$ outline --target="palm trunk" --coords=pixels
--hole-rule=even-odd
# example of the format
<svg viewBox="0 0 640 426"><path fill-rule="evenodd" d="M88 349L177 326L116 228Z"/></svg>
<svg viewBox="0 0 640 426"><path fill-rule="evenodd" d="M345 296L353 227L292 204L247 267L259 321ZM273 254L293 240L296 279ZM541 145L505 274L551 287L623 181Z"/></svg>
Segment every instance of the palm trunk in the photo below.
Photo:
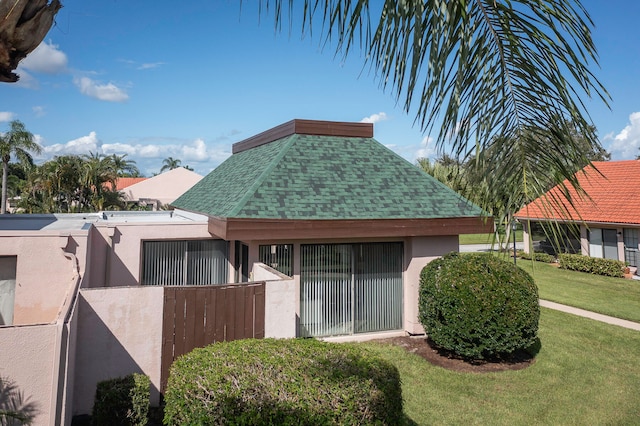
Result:
<svg viewBox="0 0 640 426"><path fill-rule="evenodd" d="M6 214L7 195L8 167L8 162L3 157L2 164L3 169L2 172L2 190L1 199L0 214Z"/></svg>

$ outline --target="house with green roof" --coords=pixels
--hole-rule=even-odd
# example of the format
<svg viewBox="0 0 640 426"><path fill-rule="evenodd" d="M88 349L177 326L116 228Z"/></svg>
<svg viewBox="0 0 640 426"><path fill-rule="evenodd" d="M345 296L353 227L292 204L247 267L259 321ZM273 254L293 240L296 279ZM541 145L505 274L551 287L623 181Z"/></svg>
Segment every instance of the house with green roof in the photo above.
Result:
<svg viewBox="0 0 640 426"><path fill-rule="evenodd" d="M431 260L451 251L458 251L458 234L488 232L493 224L479 208L375 140L372 124L300 120L293 120L233 145L233 155L174 202L174 208L207 216L209 234L229 243L229 258L234 282L251 281L250 267L259 261L295 280L295 309L296 335L320 337L391 331L399 331L418 334L423 332L418 320L417 300L420 270Z"/></svg>
<svg viewBox="0 0 640 426"><path fill-rule="evenodd" d="M0 341L6 342L0 354L0 365L11 365L11 378L24 393L41 407L33 423L70 424L73 416L91 413L98 382L140 371L150 377L151 404L158 405L168 380L171 363L182 354L214 342L248 338L330 337L336 339L358 339L387 334L424 333L418 321L418 288L421 269L433 259L458 249L458 234L491 231L493 222L479 209L373 139L372 124L294 120L233 145L233 155L176 200L169 211L132 211L45 215L0 215Z"/></svg>

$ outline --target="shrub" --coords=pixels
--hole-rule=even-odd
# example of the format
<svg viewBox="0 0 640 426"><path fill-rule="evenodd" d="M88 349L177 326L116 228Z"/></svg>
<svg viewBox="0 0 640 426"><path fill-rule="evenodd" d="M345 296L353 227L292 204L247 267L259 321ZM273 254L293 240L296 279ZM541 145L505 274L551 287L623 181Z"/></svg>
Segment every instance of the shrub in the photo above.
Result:
<svg viewBox="0 0 640 426"><path fill-rule="evenodd" d="M528 260L534 260L539 262L548 263L552 263L556 261L556 257L552 255L542 252L527 253L522 250L517 250L517 256L523 259Z"/></svg>
<svg viewBox="0 0 640 426"><path fill-rule="evenodd" d="M626 267L624 262L617 260L591 257L577 254L560 254L558 257L560 267L565 269L590 273L600 275L623 278Z"/></svg>
<svg viewBox="0 0 640 426"><path fill-rule="evenodd" d="M467 359L483 359L503 356L536 343L539 315L539 307L537 287L529 274L513 264L490 254L466 254L450 253L442 258L432 261L422 270L420 282L419 307L419 318L427 334L436 345Z"/></svg>
<svg viewBox="0 0 640 426"><path fill-rule="evenodd" d="M100 426L117 424L142 426L147 424L150 400L150 380L148 376L142 374L134 373L124 377L107 380L98 383L95 398L92 417L93 424Z"/></svg>
<svg viewBox="0 0 640 426"><path fill-rule="evenodd" d="M262 340L249 339L229 342L221 342L197 349L177 359L172 365L165 395L165 424L174 425L192 424L267 425L377 424L398 424L403 421L401 388L399 374L396 368L359 345L320 342L312 339Z"/></svg>

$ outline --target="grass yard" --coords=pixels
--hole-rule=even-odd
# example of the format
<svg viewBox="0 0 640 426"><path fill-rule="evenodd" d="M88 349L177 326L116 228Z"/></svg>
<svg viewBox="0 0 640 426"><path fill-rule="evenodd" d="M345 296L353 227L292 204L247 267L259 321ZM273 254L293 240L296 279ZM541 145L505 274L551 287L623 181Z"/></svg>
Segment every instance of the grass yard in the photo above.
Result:
<svg viewBox="0 0 640 426"><path fill-rule="evenodd" d="M489 233L487 234L463 234L459 236L459 245L476 244L490 244L493 242L494 234ZM516 242L523 242L522 230L516 230ZM512 243L513 239L513 236L511 236L509 243Z"/></svg>
<svg viewBox="0 0 640 426"><path fill-rule="evenodd" d="M542 308L539 335L542 346L533 365L524 370L493 373L458 373L434 366L422 358L399 347L371 342L366 344L399 368L403 385L404 410L411 423L422 425L519 425L542 424L548 425L577 424L599 425L608 424L640 424L640 333L622 328Z"/></svg>
<svg viewBox="0 0 640 426"><path fill-rule="evenodd" d="M640 322L640 281L608 277L561 269L549 264L518 259L517 264L532 275L538 287L540 298L632 321Z"/></svg>

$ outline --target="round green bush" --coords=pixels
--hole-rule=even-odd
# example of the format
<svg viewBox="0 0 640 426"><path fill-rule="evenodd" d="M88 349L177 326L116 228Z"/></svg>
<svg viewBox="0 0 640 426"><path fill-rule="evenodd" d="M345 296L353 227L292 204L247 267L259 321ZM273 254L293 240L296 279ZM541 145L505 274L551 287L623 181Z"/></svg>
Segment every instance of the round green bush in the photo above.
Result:
<svg viewBox="0 0 640 426"><path fill-rule="evenodd" d="M419 308L419 318L428 336L437 346L469 359L483 359L506 356L519 349L527 348L536 342L539 317L538 289L529 274L511 263L490 254L465 254L451 253L429 263L422 271L420 281Z"/></svg>
<svg viewBox="0 0 640 426"><path fill-rule="evenodd" d="M401 424L403 420L401 387L399 374L395 366L377 356L361 345L329 343L308 339L251 339L217 343L193 351L177 359L172 365L165 395L165 425L193 425L210 424L245 425Z"/></svg>

